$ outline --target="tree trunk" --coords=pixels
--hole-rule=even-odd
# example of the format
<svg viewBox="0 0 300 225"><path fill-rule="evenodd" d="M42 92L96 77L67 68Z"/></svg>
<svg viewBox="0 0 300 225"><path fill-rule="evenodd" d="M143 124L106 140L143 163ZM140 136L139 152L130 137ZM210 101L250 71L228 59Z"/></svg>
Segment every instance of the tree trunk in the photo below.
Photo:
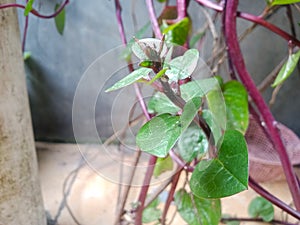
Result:
<svg viewBox="0 0 300 225"><path fill-rule="evenodd" d="M16 9L0 9L0 225L46 225L45 215L38 177L38 168L33 136L31 120L27 94L23 61L21 50L20 38ZM0 0L0 4L11 2L7 0Z"/></svg>

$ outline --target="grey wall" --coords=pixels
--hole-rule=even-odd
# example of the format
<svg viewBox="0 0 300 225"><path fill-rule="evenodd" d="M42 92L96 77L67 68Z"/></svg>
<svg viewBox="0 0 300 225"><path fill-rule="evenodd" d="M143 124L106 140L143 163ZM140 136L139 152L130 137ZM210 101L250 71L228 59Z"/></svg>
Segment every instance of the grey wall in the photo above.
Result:
<svg viewBox="0 0 300 225"><path fill-rule="evenodd" d="M111 119L111 109L113 113L114 126L116 129L122 126L128 118L128 112L131 103L135 101L133 92L126 89L122 98L117 92L110 95L105 94L103 90L110 83L126 74L126 65L113 53L107 53L109 50L117 48L114 53L123 50L116 47L121 45L115 14L114 1L102 0L77 0L72 2L67 6L65 31L63 37L57 33L53 19L49 20L42 20L30 15L30 24L27 37L26 50L31 52L32 56L26 63L27 79L34 128L36 139L41 140L73 141L72 112L73 100L78 85L82 88L77 96L83 105L76 105L76 129L81 131L77 132L80 141L95 141L98 135L95 131L96 129L103 138L109 136L113 131ZM287 45L285 41L275 35L268 32L263 28L258 28L241 44L248 68L257 83L262 80L287 53ZM277 119L287 125L300 135L300 120L298 120L300 101L299 76L298 72L286 82L279 95L276 104L272 109ZM138 29L148 22L147 10L144 1L121 1L123 8L123 15L127 38L131 38L135 32L135 28L132 18L132 8L135 7ZM241 1L240 9L244 11L259 14L264 6L264 1L258 0ZM196 3L191 2L190 13L196 27L200 27L204 17ZM280 25L283 29L288 30L288 22L282 10L269 20ZM48 0L36 4L40 11L45 14L52 13L55 2ZM240 20L238 24L240 31L244 30L250 23ZM207 37L206 42L207 48L206 52L210 51L211 40ZM19 14L21 30L24 23L21 9ZM94 104L94 109L87 113L87 108ZM106 59L98 58L107 52ZM267 100L270 96L270 90L265 95ZM151 36L150 29L145 36ZM79 85L82 78L84 85ZM157 12L161 6L157 4ZM206 53L200 52L204 58ZM95 60L100 63L95 65ZM89 78L84 80L85 75ZM121 73L118 68L122 68ZM90 118L94 114L94 118Z"/></svg>

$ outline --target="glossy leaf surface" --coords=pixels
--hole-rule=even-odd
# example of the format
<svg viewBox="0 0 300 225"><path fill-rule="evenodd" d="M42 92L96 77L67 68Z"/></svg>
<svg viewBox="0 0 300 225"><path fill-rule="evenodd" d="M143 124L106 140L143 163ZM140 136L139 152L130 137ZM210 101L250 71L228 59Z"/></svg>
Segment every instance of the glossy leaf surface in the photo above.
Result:
<svg viewBox="0 0 300 225"><path fill-rule="evenodd" d="M227 121L227 125L226 129L234 129L238 130L244 134L245 134L246 131L248 127L249 122L248 103L248 97L247 92L242 84L236 81L232 81L225 83L223 86L223 94L225 101L226 107Z"/></svg>
<svg viewBox="0 0 300 225"><path fill-rule="evenodd" d="M181 217L190 225L218 225L221 217L221 204L219 199L207 199L199 198L193 195L186 192L185 190L181 189L175 194L174 198L177 209Z"/></svg>
<svg viewBox="0 0 300 225"><path fill-rule="evenodd" d="M243 136L240 132L233 130L227 130L224 135L224 137L216 158L209 160L203 160L198 163L192 175L190 182L190 186L193 193L195 195L202 198L220 198L232 195L247 189L248 185L248 155L246 142Z"/></svg>
<svg viewBox="0 0 300 225"><path fill-rule="evenodd" d="M149 68L143 68L143 67L135 70L131 73L122 79L120 80L111 87L106 90L105 92L108 92L116 90L122 88L131 84L137 81L142 78L147 78L149 73L153 70Z"/></svg>

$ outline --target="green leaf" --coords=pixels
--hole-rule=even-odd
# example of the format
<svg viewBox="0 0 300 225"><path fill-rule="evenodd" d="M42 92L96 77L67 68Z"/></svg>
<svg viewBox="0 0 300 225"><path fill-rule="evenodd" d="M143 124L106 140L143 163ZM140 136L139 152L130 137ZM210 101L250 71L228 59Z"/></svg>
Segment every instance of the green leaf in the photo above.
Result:
<svg viewBox="0 0 300 225"><path fill-rule="evenodd" d="M158 157L166 157L169 151L175 144L179 137L181 133L181 129L180 118L179 116L172 116L168 114L162 114L153 118L142 126L139 131L136 137L136 141L137 145L141 150Z"/></svg>
<svg viewBox="0 0 300 225"><path fill-rule="evenodd" d="M200 157L207 153L208 146L208 142L206 138L205 133L199 127L193 126L189 126L183 133L180 138L178 142L178 148L177 150L180 155L185 162L190 162L194 159L198 157Z"/></svg>
<svg viewBox="0 0 300 225"><path fill-rule="evenodd" d="M155 166L153 174L154 174L154 177L157 177L163 173L167 171L171 171L173 168L173 162L172 158L168 155L167 157L163 158L158 158L156 163Z"/></svg>
<svg viewBox="0 0 300 225"><path fill-rule="evenodd" d="M196 34L191 37L189 44L190 48L194 48L196 44L205 34L205 32L200 32Z"/></svg>
<svg viewBox="0 0 300 225"><path fill-rule="evenodd" d="M60 35L63 35L63 33L65 25L65 8L53 19L55 19L55 23L56 27L57 30ZM57 11L57 10L60 6L61 5L57 4L55 6L55 11Z"/></svg>
<svg viewBox="0 0 300 225"><path fill-rule="evenodd" d="M224 135L222 144L217 154L217 158L209 160L203 160L198 163L192 175L190 182L190 187L194 195L204 198L220 198L232 195L247 189L248 185L248 155L246 142L243 136L240 132L233 130L227 130Z"/></svg>
<svg viewBox="0 0 300 225"><path fill-rule="evenodd" d="M148 103L148 112L153 114L155 113L160 114L167 113L171 114L175 114L181 109L175 105L166 95L160 92L156 92L151 98L149 102Z"/></svg>
<svg viewBox="0 0 300 225"><path fill-rule="evenodd" d="M297 65L298 62L300 57L300 49L297 53L289 55L287 62L283 65L273 84L272 83L272 87L275 87L283 83L292 73Z"/></svg>
<svg viewBox="0 0 300 225"><path fill-rule="evenodd" d="M246 131L248 127L249 122L248 103L248 97L247 92L243 85L240 83L236 81L229 81L223 85L223 94L225 101L226 107L227 121L227 125L226 129L233 129L238 130L242 133L245 134Z"/></svg>
<svg viewBox="0 0 300 225"><path fill-rule="evenodd" d="M188 127L191 123L196 115L198 111L200 106L201 106L201 98L199 97L195 97L186 103L183 109L182 116L181 114L180 121L182 129L182 132L188 128Z"/></svg>
<svg viewBox="0 0 300 225"><path fill-rule="evenodd" d="M170 63L166 64L170 69L166 71L166 75L168 76L170 81L176 81L182 79L184 79L190 76L191 76L197 65L199 57L199 53L197 49L190 49L185 52L183 56L179 56L171 60Z"/></svg>
<svg viewBox="0 0 300 225"><path fill-rule="evenodd" d="M28 0L27 4L26 4L24 12L24 16L29 16L27 15L31 12L33 3L34 3L34 0Z"/></svg>
<svg viewBox="0 0 300 225"><path fill-rule="evenodd" d="M181 189L175 194L174 198L177 209L181 217L190 225L218 225L221 217L221 204L219 199L205 199L199 198L188 193L183 189Z"/></svg>
<svg viewBox="0 0 300 225"><path fill-rule="evenodd" d="M185 104L181 117L177 116L172 116L168 114L162 114L153 118L142 126L139 131L136 137L136 142L138 146L141 150L149 153L158 157L166 157L171 148L175 145L181 134L189 125L193 120L200 106L201 102L201 98L194 98Z"/></svg>
<svg viewBox="0 0 300 225"><path fill-rule="evenodd" d="M169 26L163 30L163 32L165 35L165 40L172 43L179 45L183 45L186 42L190 28L190 21L188 17L185 17L180 21L176 23Z"/></svg>
<svg viewBox="0 0 300 225"><path fill-rule="evenodd" d="M131 58L132 50L132 46L135 42L135 39L133 38L132 37L126 46L125 50L121 52L121 58L126 59L124 60L129 61ZM149 28L150 26L150 22L149 22L144 25L144 26L140 28L134 36L137 39L141 39L145 33Z"/></svg>
<svg viewBox="0 0 300 225"><path fill-rule="evenodd" d="M131 84L142 78L147 78L149 73L153 70L149 68L143 68L143 67L135 70L125 77L116 83L111 87L104 91L107 92L108 92L116 90L122 88Z"/></svg>
<svg viewBox="0 0 300 225"><path fill-rule="evenodd" d="M24 61L25 61L31 57L31 52L27 51L26 50L23 54L23 57Z"/></svg>
<svg viewBox="0 0 300 225"><path fill-rule="evenodd" d="M272 6L277 5L283 5L296 3L300 2L300 0L273 0L271 4Z"/></svg>
<svg viewBox="0 0 300 225"><path fill-rule="evenodd" d="M206 122L210 128L214 138L215 143L218 144L222 136L222 129L218 124L215 117L211 111L209 110L203 110L202 112L202 116L203 118Z"/></svg>
<svg viewBox="0 0 300 225"><path fill-rule="evenodd" d="M157 208L160 202L159 203L159 198L156 198L150 205L143 210L142 221L144 223L149 223L155 221L156 221L161 217L162 211Z"/></svg>
<svg viewBox="0 0 300 225"><path fill-rule="evenodd" d="M256 197L256 198L252 200L248 208L248 212L251 218L262 218L265 222L269 222L274 219L274 208L272 204L273 203L271 203L262 197Z"/></svg>

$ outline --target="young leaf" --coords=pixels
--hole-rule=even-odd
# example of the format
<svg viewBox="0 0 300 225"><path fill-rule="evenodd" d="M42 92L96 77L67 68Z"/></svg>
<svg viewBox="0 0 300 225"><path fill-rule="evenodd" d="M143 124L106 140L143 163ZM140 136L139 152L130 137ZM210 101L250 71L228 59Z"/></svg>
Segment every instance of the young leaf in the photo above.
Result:
<svg viewBox="0 0 300 225"><path fill-rule="evenodd" d="M198 111L200 106L201 106L201 98L199 97L195 97L186 103L183 109L183 112L180 118L181 128L182 126L182 132L188 128L188 127L191 123L196 115Z"/></svg>
<svg viewBox="0 0 300 225"><path fill-rule="evenodd" d="M256 197L256 198L252 200L248 208L248 212L251 217L254 218L261 218L266 222L270 222L274 217L274 208L272 204L268 201L262 197Z"/></svg>
<svg viewBox="0 0 300 225"><path fill-rule="evenodd" d="M172 158L168 155L167 157L163 158L158 158L156 163L155 166L153 174L155 178L156 177L157 177L163 173L167 171L169 171L173 169L173 162Z"/></svg>
<svg viewBox="0 0 300 225"><path fill-rule="evenodd" d="M300 50L294 54L289 55L287 62L283 65L273 84L272 83L272 87L274 87L278 86L278 85L283 83L292 73L297 65L298 62L300 57Z"/></svg>
<svg viewBox="0 0 300 225"><path fill-rule="evenodd" d="M194 195L203 198L220 198L232 195L247 189L248 185L248 155L246 142L243 136L240 132L233 130L227 130L224 135L223 141L215 159L209 160L203 160L198 163L192 175L190 182L190 187Z"/></svg>
<svg viewBox="0 0 300 225"><path fill-rule="evenodd" d="M104 91L107 92L108 92L116 90L129 85L133 83L142 78L147 78L149 73L153 70L149 68L143 68L143 67L135 70L128 75L122 79L120 80L111 87Z"/></svg>
<svg viewBox="0 0 300 225"><path fill-rule="evenodd" d="M33 3L34 3L34 0L28 0L28 1L25 8L24 12L24 16L29 16L27 15L31 12Z"/></svg>
<svg viewBox="0 0 300 225"><path fill-rule="evenodd" d="M196 43L205 35L205 32L200 32L196 34L191 37L189 44L190 48L195 48Z"/></svg>
<svg viewBox="0 0 300 225"><path fill-rule="evenodd" d="M197 65L199 57L199 53L197 49L190 49L185 52L183 56L179 56L171 60L169 64L166 66L170 67L170 69L166 71L166 75L168 76L170 81L176 81L182 79L184 79L190 76L191 76Z"/></svg>
<svg viewBox="0 0 300 225"><path fill-rule="evenodd" d="M223 221L221 222L227 225L240 225L240 221L236 220L237 221L232 220L234 221L227 220L226 222L226 220L224 221L223 219L233 218L234 217L228 214L222 214L222 219Z"/></svg>
<svg viewBox="0 0 300 225"><path fill-rule="evenodd" d="M168 48L166 44L163 44L162 49L160 55L158 55L158 54L160 50L161 44L162 41L158 39L152 38L145 38L134 42L132 45L132 50L133 52L139 59L144 60L149 60L155 62L156 62L162 58L168 52Z"/></svg>
<svg viewBox="0 0 300 225"><path fill-rule="evenodd" d="M65 25L65 8L53 19L55 19L55 23L56 27L57 30L60 35L63 35L63 33ZM59 7L61 5L57 4L55 6L55 12Z"/></svg>
<svg viewBox="0 0 300 225"><path fill-rule="evenodd" d="M246 131L248 126L249 121L248 104L248 99L247 92L242 84L236 81L229 81L223 85L223 94L225 101L226 106L227 122L227 129L234 129L238 130L242 133L245 134Z"/></svg>
<svg viewBox="0 0 300 225"><path fill-rule="evenodd" d="M180 21L176 23L169 26L163 30L163 32L166 36L164 37L167 39L165 40L178 45L182 45L186 42L190 28L190 21L188 17L185 17Z"/></svg>
<svg viewBox="0 0 300 225"><path fill-rule="evenodd" d="M181 133L181 129L180 118L179 116L174 116L167 114L162 114L153 118L142 126L139 131L136 137L136 141L137 145L141 150L149 153L158 157L166 157L169 151L175 144L179 137Z"/></svg>
<svg viewBox="0 0 300 225"><path fill-rule="evenodd" d="M291 4L295 3L300 2L300 0L272 0L271 6L272 4L272 6L277 5L282 5Z"/></svg>
<svg viewBox="0 0 300 225"><path fill-rule="evenodd" d="M141 127L136 137L136 142L138 146L141 150L149 153L158 157L166 157L171 148L175 145L181 134L187 128L194 118L200 106L201 102L200 98L194 98L185 104L181 117L177 116L172 116L168 114L162 114L153 118Z"/></svg>
<svg viewBox="0 0 300 225"><path fill-rule="evenodd" d="M175 194L174 198L177 209L181 217L190 225L218 225L221 217L221 204L219 199L205 199L199 198L188 193L183 189L181 189Z"/></svg>
<svg viewBox="0 0 300 225"><path fill-rule="evenodd" d="M175 105L166 95L160 92L156 92L151 98L148 103L148 112L151 113L163 114L164 113L175 114L181 109Z"/></svg>
<svg viewBox="0 0 300 225"><path fill-rule="evenodd" d="M124 60L129 61L131 58L132 50L132 46L135 42L135 39L133 38L131 38L127 45L125 50L121 53L121 58L126 59ZM150 26L150 22L147 23L137 31L137 33L133 36L137 39L141 39L146 31L148 30Z"/></svg>
<svg viewBox="0 0 300 225"><path fill-rule="evenodd" d="M26 50L23 54L23 57L24 61L25 61L31 57L31 52L27 51Z"/></svg>
<svg viewBox="0 0 300 225"><path fill-rule="evenodd" d="M156 221L161 217L162 211L157 208L159 204L159 198L156 198L148 207L143 210L142 221L144 223L149 223L155 221Z"/></svg>
<svg viewBox="0 0 300 225"><path fill-rule="evenodd" d="M185 162L190 162L197 157L200 157L206 153L208 148L208 142L206 138L205 134L199 127L193 126L189 126L186 130L181 136L178 142L178 148L177 150L180 155Z"/></svg>

